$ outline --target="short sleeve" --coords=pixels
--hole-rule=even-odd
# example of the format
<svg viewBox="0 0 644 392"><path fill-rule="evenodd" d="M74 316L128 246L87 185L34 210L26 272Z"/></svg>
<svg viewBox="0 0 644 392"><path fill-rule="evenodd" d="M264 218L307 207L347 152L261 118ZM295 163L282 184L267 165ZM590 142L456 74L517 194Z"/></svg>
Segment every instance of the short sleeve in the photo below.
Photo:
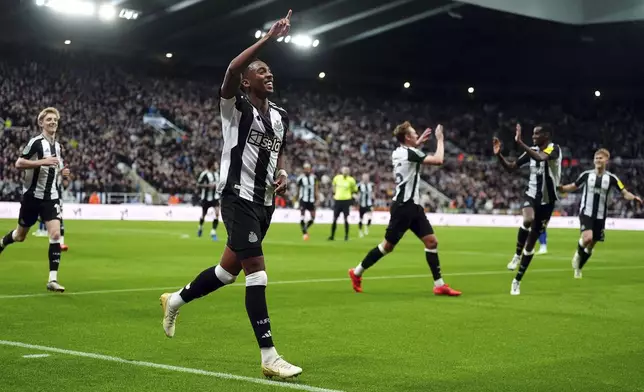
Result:
<svg viewBox="0 0 644 392"><path fill-rule="evenodd" d="M524 152L522 155L520 155L516 162L516 166L519 167L520 167L530 162L530 158L527 153Z"/></svg>
<svg viewBox="0 0 644 392"><path fill-rule="evenodd" d="M559 146L555 144L552 143L542 151L548 155L548 160L558 160L561 154L561 150Z"/></svg>
<svg viewBox="0 0 644 392"><path fill-rule="evenodd" d="M25 159L29 159L41 149L41 143L37 143L38 139L32 139L24 148L21 153L20 157Z"/></svg>
<svg viewBox="0 0 644 392"><path fill-rule="evenodd" d="M223 98L221 95L221 87L218 94L219 95L222 120L229 121L233 118L235 109L236 109L238 104L242 102L243 98L243 93L240 89L232 98Z"/></svg>
<svg viewBox="0 0 644 392"><path fill-rule="evenodd" d="M202 184L206 181L204 181L206 174L206 173L204 170L199 176L197 181L199 185L200 184Z"/></svg>
<svg viewBox="0 0 644 392"><path fill-rule="evenodd" d="M584 172L576 179L575 184L578 188L579 188L585 185L586 182L588 177L588 172Z"/></svg>
<svg viewBox="0 0 644 392"><path fill-rule="evenodd" d="M426 154L419 150L414 148L408 148L408 160L412 162L422 162L426 156Z"/></svg>

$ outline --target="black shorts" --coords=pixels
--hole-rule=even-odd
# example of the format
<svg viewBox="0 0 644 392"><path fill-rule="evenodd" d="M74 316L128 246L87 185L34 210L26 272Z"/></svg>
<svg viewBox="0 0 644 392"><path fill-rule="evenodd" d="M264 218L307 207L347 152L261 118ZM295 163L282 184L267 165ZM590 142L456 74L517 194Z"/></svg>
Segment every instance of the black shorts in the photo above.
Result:
<svg viewBox="0 0 644 392"><path fill-rule="evenodd" d="M350 212L350 208L353 202L353 200L335 200L334 203L334 218L337 219L342 212L346 217L348 217Z"/></svg>
<svg viewBox="0 0 644 392"><path fill-rule="evenodd" d="M550 220L555 207L554 203L548 204L542 204L534 199L526 195L522 208L532 207L534 211L534 219L531 226L531 230L541 233L545 232Z"/></svg>
<svg viewBox="0 0 644 392"><path fill-rule="evenodd" d="M303 215L305 211L314 212L315 212L316 208L314 203L312 202L306 202L300 201L299 203L300 211L301 211Z"/></svg>
<svg viewBox="0 0 644 392"><path fill-rule="evenodd" d="M386 230L385 239L390 243L396 245L404 235L407 230L411 230L418 238L422 238L428 235L434 234L433 228L427 218L423 209L420 205L413 203L413 200L405 203L394 202L390 209L390 220Z"/></svg>
<svg viewBox="0 0 644 392"><path fill-rule="evenodd" d="M221 213L228 235L227 246L236 253L239 260L243 260L252 257L263 256L262 242L269 228L275 207L274 206L267 206L249 201L233 195L228 195L221 198Z"/></svg>
<svg viewBox="0 0 644 392"><path fill-rule="evenodd" d="M219 207L220 203L219 199L215 199L210 201L206 200L202 200L201 204L202 208L202 216L206 216L209 209L211 208L215 208Z"/></svg>
<svg viewBox="0 0 644 392"><path fill-rule="evenodd" d="M605 219L594 219L591 217L586 216L582 214L579 218L580 220L580 233L588 230L592 230L592 237L593 241L599 242L603 242L605 238Z"/></svg>
<svg viewBox="0 0 644 392"><path fill-rule="evenodd" d="M372 207L360 207L359 210L359 214L361 220L365 214L372 211Z"/></svg>
<svg viewBox="0 0 644 392"><path fill-rule="evenodd" d="M44 223L55 219L60 220L62 219L62 209L60 201L58 199L54 200L43 200L37 199L31 196L24 196L22 200L19 215L19 225L22 227L29 228L37 222L39 217Z"/></svg>

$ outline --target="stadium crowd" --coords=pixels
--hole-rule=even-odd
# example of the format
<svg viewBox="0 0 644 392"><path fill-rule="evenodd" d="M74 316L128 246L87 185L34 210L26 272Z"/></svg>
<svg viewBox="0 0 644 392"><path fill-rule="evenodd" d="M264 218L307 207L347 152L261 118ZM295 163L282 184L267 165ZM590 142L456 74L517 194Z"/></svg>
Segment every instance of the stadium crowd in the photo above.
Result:
<svg viewBox="0 0 644 392"><path fill-rule="evenodd" d="M556 141L564 150L563 182L572 181L581 171L592 167L591 159L595 148L606 147L613 153L612 169L633 192L644 195L643 164L639 162L644 150L644 118L631 109L607 104L589 105L549 105L510 103L485 104L474 101L446 104L437 104L402 98L383 98L372 92L361 94L356 89L347 94L326 86L320 90L305 84L280 87L274 101L289 111L293 130L287 140L288 169L294 179L303 163L309 161L322 181L323 205L331 204L330 178L347 165L357 179L366 171L376 185L376 206L388 206L394 186L390 168L390 155L396 144L390 132L398 122L409 120L419 128L443 123L446 129L446 164L441 168L425 168L422 177L452 201L445 204L424 196L425 205L435 210L464 210L472 212L487 212L519 209L524 182L520 174L507 175L495 161L491 149L491 139L495 134L504 141L506 155L513 155L513 130L517 121L524 123L524 140L529 141L531 125L541 122L553 123ZM68 194L99 192L139 192L139 185L117 170L119 161L130 165L140 177L164 194L179 194L189 203L195 190L195 179L209 157L219 156L222 146L221 129L215 81L169 78L160 73L133 69L114 59L67 53L41 52L24 56L6 57L0 60L0 116L4 135L0 140L0 199L18 200L21 174L12 166L21 148L37 131L34 117L45 106L56 106L61 112L60 138L64 159L74 175L72 181L64 184ZM145 114L165 117L183 132L162 131L142 122ZM642 211L616 197L613 207L617 216L644 216ZM562 204L561 214L574 214L577 204L567 199ZM295 202L297 193L292 183L288 204ZM431 151L435 146L430 142L426 148Z"/></svg>

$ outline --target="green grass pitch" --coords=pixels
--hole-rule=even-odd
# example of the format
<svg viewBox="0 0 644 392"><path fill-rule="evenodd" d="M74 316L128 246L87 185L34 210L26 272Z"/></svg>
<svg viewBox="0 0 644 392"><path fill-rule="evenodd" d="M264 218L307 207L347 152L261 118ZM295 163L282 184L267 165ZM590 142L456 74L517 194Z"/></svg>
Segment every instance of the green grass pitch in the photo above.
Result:
<svg viewBox="0 0 644 392"><path fill-rule="evenodd" d="M252 383L260 379L259 354L244 307L243 276L234 287L226 287L181 309L174 340L164 337L158 299L164 288L180 288L206 267L216 264L225 242L196 237L196 223L108 222L68 221L66 239L71 251L63 255L59 279L68 291L63 294L46 293L47 239L30 236L26 243L11 245L0 257L0 391L153 391L277 391L322 389L344 391L644 391L644 233L608 231L606 243L599 245L580 280L573 280L570 262L579 233L575 230L549 230L549 255L536 256L523 282L521 297L508 295L513 274L505 269L514 248L516 229L436 228L443 272L449 285L464 292L462 298L433 297L431 280L421 244L409 232L397 249L365 274L363 295L353 292L346 274L381 238L385 227L377 226L367 238L358 239L355 225L351 241L326 242L329 226L313 225L310 242L302 242L298 225L273 225L264 244L269 279L268 298L273 333L279 353L305 370L297 381L286 384ZM15 225L15 220L2 220L2 235ZM182 368L159 368L142 362ZM32 354L50 354L39 358L23 357ZM233 375L253 379L229 379Z"/></svg>

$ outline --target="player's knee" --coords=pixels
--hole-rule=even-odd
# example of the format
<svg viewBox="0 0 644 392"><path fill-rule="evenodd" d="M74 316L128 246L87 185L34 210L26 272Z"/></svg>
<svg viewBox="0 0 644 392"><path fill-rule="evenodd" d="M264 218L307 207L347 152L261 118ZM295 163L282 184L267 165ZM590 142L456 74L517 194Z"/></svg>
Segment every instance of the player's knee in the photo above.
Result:
<svg viewBox="0 0 644 392"><path fill-rule="evenodd" d="M246 276L246 285L247 287L252 286L267 286L268 280L266 271L257 271Z"/></svg>
<svg viewBox="0 0 644 392"><path fill-rule="evenodd" d="M60 230L53 230L49 232L49 235L50 243L57 243L60 241L61 235L61 234Z"/></svg>
<svg viewBox="0 0 644 392"><path fill-rule="evenodd" d="M234 275L227 271L222 267L218 264L215 268L215 274L220 281L224 284L227 285L232 283L236 281L237 276Z"/></svg>
<svg viewBox="0 0 644 392"><path fill-rule="evenodd" d="M582 241L584 244L584 246L587 246L592 243L593 235L592 237L592 232L586 232L582 233Z"/></svg>
<svg viewBox="0 0 644 392"><path fill-rule="evenodd" d="M26 237L26 233L20 232L22 231L15 230L12 236L15 242L21 242L25 241Z"/></svg>
<svg viewBox="0 0 644 392"><path fill-rule="evenodd" d="M533 221L534 220L530 217L524 217L523 223L523 227L525 230L529 230L531 228Z"/></svg>
<svg viewBox="0 0 644 392"><path fill-rule="evenodd" d="M385 255L394 251L395 245L391 243L388 241L384 240L381 244L378 245L379 250Z"/></svg>
<svg viewBox="0 0 644 392"><path fill-rule="evenodd" d="M431 235L424 238L423 241L424 244L426 249L437 249L438 245L437 237L433 235Z"/></svg>

